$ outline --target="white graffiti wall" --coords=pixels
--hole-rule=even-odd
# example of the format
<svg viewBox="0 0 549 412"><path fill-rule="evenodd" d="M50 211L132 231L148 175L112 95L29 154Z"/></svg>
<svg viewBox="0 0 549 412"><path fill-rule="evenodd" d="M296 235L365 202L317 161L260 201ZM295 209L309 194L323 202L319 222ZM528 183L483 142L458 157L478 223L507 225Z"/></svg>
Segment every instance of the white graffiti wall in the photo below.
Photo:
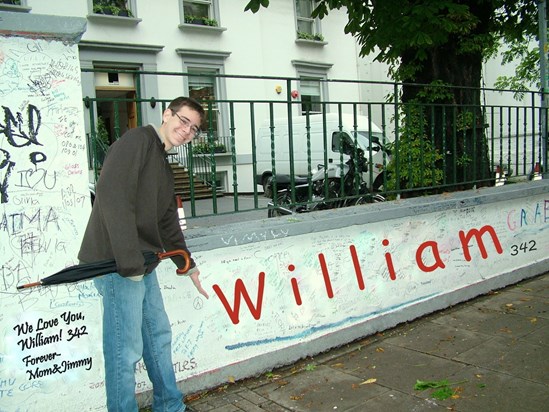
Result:
<svg viewBox="0 0 549 412"><path fill-rule="evenodd" d="M90 199L87 193L88 169L83 122L79 59L77 46L57 41L16 37L2 37L0 48L0 345L0 411L35 410L45 403L53 410L59 396L77 396L86 388L72 385L93 370L93 361L99 357L95 336L88 333L89 323L87 311L91 307L92 318L97 318L96 292L87 284L69 288L46 288L29 292L18 292L15 286L37 280L75 263L80 240L90 211Z"/></svg>

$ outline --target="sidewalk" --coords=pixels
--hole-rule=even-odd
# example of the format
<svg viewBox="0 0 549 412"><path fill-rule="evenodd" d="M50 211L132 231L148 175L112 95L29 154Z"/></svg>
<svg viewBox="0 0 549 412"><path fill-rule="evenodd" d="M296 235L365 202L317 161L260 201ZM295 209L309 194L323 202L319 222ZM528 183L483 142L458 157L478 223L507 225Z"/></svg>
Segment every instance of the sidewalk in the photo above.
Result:
<svg viewBox="0 0 549 412"><path fill-rule="evenodd" d="M549 273L537 277L475 299L381 333L257 377L241 381L189 397L186 402L199 412L215 412L352 411L392 412L409 411L539 412L549 410ZM449 385L421 391L413 389L417 380L433 382L447 380ZM442 398L450 396L442 400L433 398L437 391Z"/></svg>

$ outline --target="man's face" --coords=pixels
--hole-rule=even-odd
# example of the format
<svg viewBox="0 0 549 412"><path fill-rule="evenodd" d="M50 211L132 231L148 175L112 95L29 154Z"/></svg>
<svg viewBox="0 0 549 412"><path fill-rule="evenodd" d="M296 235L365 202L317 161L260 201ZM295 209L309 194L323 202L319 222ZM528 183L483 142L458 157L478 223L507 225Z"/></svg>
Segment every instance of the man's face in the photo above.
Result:
<svg viewBox="0 0 549 412"><path fill-rule="evenodd" d="M161 129L164 139L166 150L170 149L192 141L200 127L200 117L199 113L186 106L182 106L176 113L170 109L166 109L163 114L163 122Z"/></svg>

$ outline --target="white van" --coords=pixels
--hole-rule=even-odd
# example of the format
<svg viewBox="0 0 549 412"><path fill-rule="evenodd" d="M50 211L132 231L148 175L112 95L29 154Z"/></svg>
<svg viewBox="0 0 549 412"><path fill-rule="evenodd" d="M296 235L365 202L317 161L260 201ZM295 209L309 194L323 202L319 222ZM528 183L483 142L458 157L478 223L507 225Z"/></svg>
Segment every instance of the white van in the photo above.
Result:
<svg viewBox="0 0 549 412"><path fill-rule="evenodd" d="M290 162L290 152L293 153L293 176L307 176L309 171L308 156L308 136L310 144L310 164L311 170L315 170L319 164L324 165L325 161L325 146L327 163L337 163L341 162L340 151L340 138L354 146L355 137L366 158L371 157L368 167L368 171L363 174L364 181L369 185L370 177L373 184L373 189L378 190L383 184L383 165L388 163L390 159L389 154L383 147L384 140L382 130L365 116L356 116L356 125L353 114L342 114L340 119L339 114L326 114L326 134L324 130L324 116L321 114L309 115L309 133L307 129L307 116L292 117L292 124L293 150L290 150L289 127L287 118L274 120L272 132L270 121L266 120L258 130L256 140L257 144L256 159L257 165L256 184L266 189L269 179L273 174L272 154L274 150L275 169L277 177L287 175L285 181L289 181L289 177L291 173ZM348 156L343 153L343 162L348 161ZM385 144L390 141L386 137Z"/></svg>

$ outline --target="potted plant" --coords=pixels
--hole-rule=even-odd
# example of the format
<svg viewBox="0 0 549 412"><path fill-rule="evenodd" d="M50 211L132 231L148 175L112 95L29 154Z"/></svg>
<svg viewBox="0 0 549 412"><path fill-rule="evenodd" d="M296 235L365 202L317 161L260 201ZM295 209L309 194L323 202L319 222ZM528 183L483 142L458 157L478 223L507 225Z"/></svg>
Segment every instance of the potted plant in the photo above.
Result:
<svg viewBox="0 0 549 412"><path fill-rule="evenodd" d="M313 34L305 32L298 31L297 34L297 38L299 39L315 41L324 41L324 38L322 34Z"/></svg>
<svg viewBox="0 0 549 412"><path fill-rule="evenodd" d="M94 2L93 8L93 12L97 14L101 14L117 16L128 17L134 17L130 9L128 9L127 4L125 0L117 0L119 1L111 0L103 0Z"/></svg>
<svg viewBox="0 0 549 412"><path fill-rule="evenodd" d="M218 26L218 22L215 19L203 18L203 21L205 25L213 27L217 27Z"/></svg>
<svg viewBox="0 0 549 412"><path fill-rule="evenodd" d="M185 15L184 20L184 22L188 24L203 25L212 27L216 27L219 25L218 24L217 20L208 18L207 17L191 15Z"/></svg>
<svg viewBox="0 0 549 412"><path fill-rule="evenodd" d="M126 8L120 8L117 15L119 16L126 17L133 17L132 11Z"/></svg>
<svg viewBox="0 0 549 412"><path fill-rule="evenodd" d="M201 17L193 15L185 15L184 19L185 23L192 24L200 25L204 25L204 21Z"/></svg>
<svg viewBox="0 0 549 412"><path fill-rule="evenodd" d="M115 6L117 7L117 11L115 15L126 17L133 17L132 11L128 8L127 4L127 0L114 0Z"/></svg>
<svg viewBox="0 0 549 412"><path fill-rule="evenodd" d="M114 14L113 10L113 6L112 6L108 4L98 3L93 5L93 12L97 14L112 15Z"/></svg>

